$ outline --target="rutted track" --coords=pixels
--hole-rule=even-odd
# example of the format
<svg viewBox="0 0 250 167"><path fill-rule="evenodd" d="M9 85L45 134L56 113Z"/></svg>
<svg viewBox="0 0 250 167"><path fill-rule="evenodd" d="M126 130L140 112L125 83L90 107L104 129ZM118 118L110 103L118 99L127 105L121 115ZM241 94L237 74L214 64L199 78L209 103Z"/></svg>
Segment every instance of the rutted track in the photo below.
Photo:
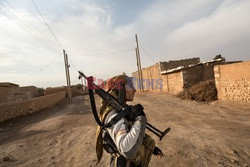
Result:
<svg viewBox="0 0 250 167"><path fill-rule="evenodd" d="M133 104L140 103L144 106L148 118L148 122L160 129L163 130L170 126L173 130L159 143L157 137L150 133L152 137L156 139L159 147L163 150L164 159L158 160L152 156L151 167L166 166L250 166L250 104L243 104L222 102L204 103L198 103L194 101L182 100L168 94L158 93L146 93L142 94L138 93ZM77 166L96 166L96 160L94 143L95 137L96 124L92 115L89 103L88 96L73 97L73 101L70 105L66 100L51 108L32 115L11 120L4 123L0 124L0 166L31 166ZM108 155L104 154L103 158L98 167L105 166ZM98 105L100 99L96 97L96 102Z"/></svg>

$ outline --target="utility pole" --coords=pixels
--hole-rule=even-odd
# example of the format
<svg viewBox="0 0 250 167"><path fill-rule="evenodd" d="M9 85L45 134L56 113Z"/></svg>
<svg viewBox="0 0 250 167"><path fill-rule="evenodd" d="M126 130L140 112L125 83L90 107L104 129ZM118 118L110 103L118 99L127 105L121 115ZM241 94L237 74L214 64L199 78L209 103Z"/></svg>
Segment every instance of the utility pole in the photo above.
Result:
<svg viewBox="0 0 250 167"><path fill-rule="evenodd" d="M65 69L66 74L67 88L67 93L70 103L72 100L71 89L70 86L71 88L70 80L69 67L70 67L68 63L68 56L65 51L64 49L63 51L64 55Z"/></svg>
<svg viewBox="0 0 250 167"><path fill-rule="evenodd" d="M140 85L142 92L144 92L144 89L142 81L143 81L142 74L141 66L140 55L138 41L137 34L135 35L136 41L137 48L136 46L137 61L139 63L137 63L139 68L138 73L139 77Z"/></svg>
<svg viewBox="0 0 250 167"><path fill-rule="evenodd" d="M139 67L138 56L137 48L135 48L136 56L137 66L138 70L138 78L140 91L141 93L142 91L140 79L140 74L139 70L140 71ZM137 83L138 83L138 82L137 81ZM138 88L138 85L137 86Z"/></svg>
<svg viewBox="0 0 250 167"><path fill-rule="evenodd" d="M87 88L87 82L86 78L84 78L85 88Z"/></svg>
<svg viewBox="0 0 250 167"><path fill-rule="evenodd" d="M83 78L81 78L81 84L83 87Z"/></svg>
<svg viewBox="0 0 250 167"><path fill-rule="evenodd" d="M82 87L84 88L84 92L86 90L87 86L86 80L83 76L81 79ZM83 81L84 79L84 83L83 85Z"/></svg>
<svg viewBox="0 0 250 167"><path fill-rule="evenodd" d="M81 84L83 92L85 89L85 85L83 83L83 76L81 79Z"/></svg>

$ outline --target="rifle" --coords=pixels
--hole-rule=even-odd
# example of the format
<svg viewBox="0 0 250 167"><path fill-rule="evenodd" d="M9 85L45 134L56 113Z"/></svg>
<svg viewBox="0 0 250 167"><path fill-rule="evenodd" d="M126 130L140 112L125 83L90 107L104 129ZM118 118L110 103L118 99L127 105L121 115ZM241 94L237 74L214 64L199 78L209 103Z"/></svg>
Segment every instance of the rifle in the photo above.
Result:
<svg viewBox="0 0 250 167"><path fill-rule="evenodd" d="M95 91L107 104L108 105L112 106L113 108L119 111L123 111L123 114L119 115L120 114L116 115L121 118L130 111L125 111L128 109L125 107L117 101L114 97L98 86L93 82L93 76L88 77L83 73L79 71L79 75L78 79L81 79L83 76L86 80L87 78L88 89L91 106L94 117L98 125L102 127L107 127L107 125L104 125L100 120L97 113L94 96L93 89L95 90ZM158 129L152 125L148 123L146 123L146 128L157 136L158 136L160 141L162 140L162 139L171 129L170 127L168 128L163 132ZM111 122L112 125L112 119L110 122ZM109 126L111 125L108 122Z"/></svg>

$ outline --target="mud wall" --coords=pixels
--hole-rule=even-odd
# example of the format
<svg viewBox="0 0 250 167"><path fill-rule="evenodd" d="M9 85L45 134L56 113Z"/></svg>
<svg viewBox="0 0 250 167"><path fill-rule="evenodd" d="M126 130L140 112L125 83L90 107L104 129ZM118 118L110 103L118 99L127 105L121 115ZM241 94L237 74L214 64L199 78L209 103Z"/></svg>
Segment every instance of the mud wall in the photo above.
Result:
<svg viewBox="0 0 250 167"><path fill-rule="evenodd" d="M44 92L45 96L46 95L54 94L60 92L65 92L66 94L66 87L48 87L50 88L46 88Z"/></svg>
<svg viewBox="0 0 250 167"><path fill-rule="evenodd" d="M163 80L163 87L162 91L164 92L168 92L174 94L178 94L182 92L183 90L184 81L183 80L183 72L181 71L173 73L172 73L165 75L163 75L161 76Z"/></svg>
<svg viewBox="0 0 250 167"><path fill-rule="evenodd" d="M179 70L173 71L175 72L163 74L161 76L160 66L158 63L152 66L145 68L142 69L142 74L144 89L146 91L153 91L168 92L176 95L180 93L186 88L190 87L201 82L209 80L214 80L214 66L225 62L218 61L218 62L201 63L194 66L186 67ZM137 71L132 74L134 78L134 85L138 92L140 88L138 80L138 75Z"/></svg>
<svg viewBox="0 0 250 167"><path fill-rule="evenodd" d="M220 100L224 100L241 101L250 102L250 61L246 61L248 62L243 62L239 63L224 65L219 65L214 67L215 79L216 86L218 93L218 99Z"/></svg>
<svg viewBox="0 0 250 167"><path fill-rule="evenodd" d="M142 74L144 91L166 92L168 92L173 94L177 94L183 91L183 75L181 71L173 73L166 75L161 75L160 73L160 69L159 64L155 64L155 65L145 68L142 69ZM138 75L137 71L133 73L132 72L132 76L134 81L134 85L137 91L140 91L140 87L138 82Z"/></svg>
<svg viewBox="0 0 250 167"><path fill-rule="evenodd" d="M10 84L11 85L6 86L2 85L0 85L0 103L5 102L9 101L8 100L7 95L9 94L13 94L19 92L19 86L15 86Z"/></svg>
<svg viewBox="0 0 250 167"><path fill-rule="evenodd" d="M38 88L34 86L26 86L24 87L20 87L19 91L22 92L27 92L31 94L31 97L37 97L38 95L38 91L37 93L38 89Z"/></svg>
<svg viewBox="0 0 250 167"><path fill-rule="evenodd" d="M201 80L204 81L210 80L214 80L214 66L220 63L221 64L220 62L214 62L216 63L211 64L213 63L209 64L203 64L202 75L202 76Z"/></svg>
<svg viewBox="0 0 250 167"><path fill-rule="evenodd" d="M171 69L176 68L180 66L185 66L185 67L190 65L192 64L196 64L200 63L200 58L189 58L191 59L175 60L171 60L168 62L160 62L160 70L162 71Z"/></svg>
<svg viewBox="0 0 250 167"><path fill-rule="evenodd" d="M159 87L161 81L162 83L162 78L160 74L159 64L158 63L149 67L145 68L142 69L143 87L145 91L162 91L162 88ZM135 87L137 91L140 91L140 87L139 82L138 72L137 71L132 73L134 87Z"/></svg>
<svg viewBox="0 0 250 167"><path fill-rule="evenodd" d="M182 86L186 88L196 84L200 82L201 80L202 82L203 70L203 65L201 64L202 65L193 66L195 67L186 68L182 70L183 72L183 77L184 83L185 84ZM212 68L211 70L213 70Z"/></svg>
<svg viewBox="0 0 250 167"><path fill-rule="evenodd" d="M17 102L5 103L0 104L0 122L14 118L22 116L39 111L46 108L50 107L56 104L65 98L65 92L61 92L57 93L38 97L27 100Z"/></svg>

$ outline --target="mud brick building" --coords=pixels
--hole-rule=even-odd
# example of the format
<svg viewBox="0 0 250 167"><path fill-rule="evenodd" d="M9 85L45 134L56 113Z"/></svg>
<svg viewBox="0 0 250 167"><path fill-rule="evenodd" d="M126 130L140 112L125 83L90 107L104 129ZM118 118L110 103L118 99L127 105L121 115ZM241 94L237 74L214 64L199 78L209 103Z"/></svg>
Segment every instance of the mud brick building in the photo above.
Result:
<svg viewBox="0 0 250 167"><path fill-rule="evenodd" d="M221 100L242 101L246 102L250 102L250 61L246 61L248 62L243 62L231 64L223 65L219 65L214 68L215 76L215 80L216 86L218 93L218 99Z"/></svg>
<svg viewBox="0 0 250 167"><path fill-rule="evenodd" d="M197 64L200 63L200 58L191 58L189 59L175 60L171 60L168 62L161 62L159 63L160 69L161 72L173 69L181 66L186 67L193 64Z"/></svg>
<svg viewBox="0 0 250 167"><path fill-rule="evenodd" d="M49 87L45 89L44 95L48 95L61 92L65 92L66 94L66 87L62 87L64 86L60 87Z"/></svg>
<svg viewBox="0 0 250 167"><path fill-rule="evenodd" d="M18 92L19 92L19 85L13 83L7 82L0 82L0 103L3 102L7 102L8 100L8 94L14 94Z"/></svg>
<svg viewBox="0 0 250 167"><path fill-rule="evenodd" d="M0 103L8 102L12 102L24 100L32 98L37 96L37 88L34 86L19 87L19 85L13 83L7 82L1 82L0 85Z"/></svg>
<svg viewBox="0 0 250 167"><path fill-rule="evenodd" d="M184 89L203 81L214 79L214 66L220 64L224 64L226 60L221 58L201 63L199 58L191 58L193 59L178 60L166 62L160 62L152 66L142 69L142 75L144 90L147 91L153 91L168 92L173 94L177 94L182 93ZM138 81L138 72L132 73L132 77L136 79L135 85L136 89L140 89Z"/></svg>
<svg viewBox="0 0 250 167"><path fill-rule="evenodd" d="M20 92L24 92L30 94L31 97L34 98L32 97L37 97L38 95L38 91L37 93L38 88L34 86L23 86L25 87L20 87Z"/></svg>

